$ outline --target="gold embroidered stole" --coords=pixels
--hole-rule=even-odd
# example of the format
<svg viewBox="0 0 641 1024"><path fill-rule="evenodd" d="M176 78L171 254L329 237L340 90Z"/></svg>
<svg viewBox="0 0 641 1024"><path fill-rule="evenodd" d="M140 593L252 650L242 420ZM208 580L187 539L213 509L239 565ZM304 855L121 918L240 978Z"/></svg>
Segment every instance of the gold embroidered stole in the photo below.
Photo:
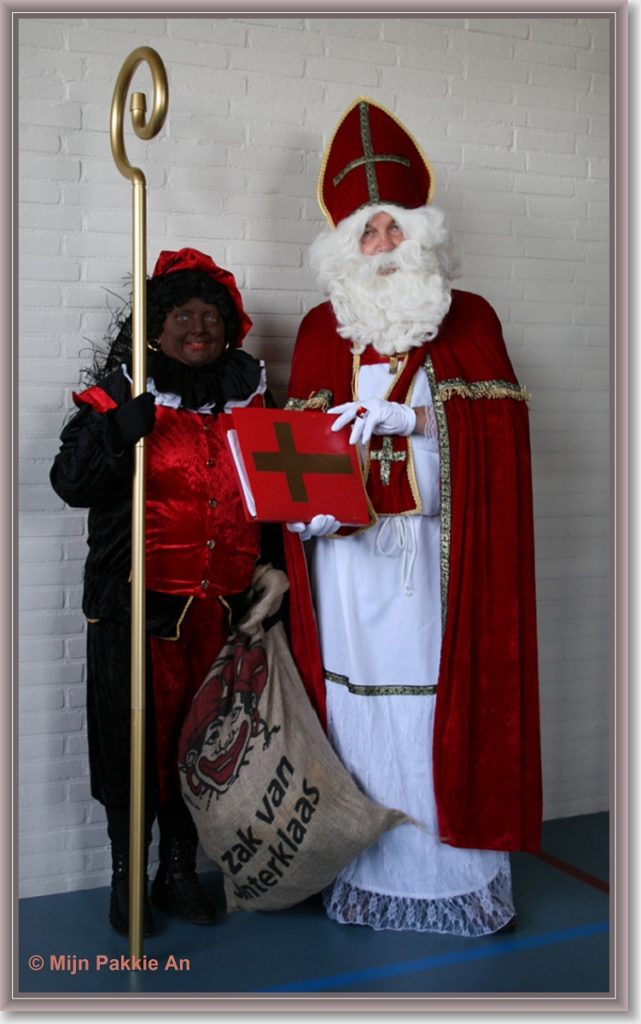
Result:
<svg viewBox="0 0 641 1024"><path fill-rule="evenodd" d="M422 504L415 473L412 449L409 438L397 435L373 435L366 449L364 472L367 492L373 507L378 515L407 515L422 512ZM384 397L388 401L410 404L416 375L425 358L424 345L398 357L398 368ZM358 377L361 363L360 356L354 355L353 360L352 387L353 400L358 400Z"/></svg>

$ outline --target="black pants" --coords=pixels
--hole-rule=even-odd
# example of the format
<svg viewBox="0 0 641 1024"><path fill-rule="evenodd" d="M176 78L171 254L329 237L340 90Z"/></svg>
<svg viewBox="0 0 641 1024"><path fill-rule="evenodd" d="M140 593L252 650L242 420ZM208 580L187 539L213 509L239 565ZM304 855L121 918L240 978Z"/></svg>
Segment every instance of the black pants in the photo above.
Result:
<svg viewBox="0 0 641 1024"><path fill-rule="evenodd" d="M164 848L171 838L184 839L195 845L197 841L197 833L189 812L181 798L175 798L159 805L157 812L160 834L160 853L162 858ZM108 834L113 848L120 851L127 852L129 848L129 812L120 808L107 807ZM145 829L145 845L148 846L151 840L151 830L154 818L146 814Z"/></svg>
<svg viewBox="0 0 641 1024"><path fill-rule="evenodd" d="M91 793L106 808L109 834L113 846L127 850L129 839L130 760L130 624L104 619L96 623L89 623L87 635L87 715ZM146 662L145 774L145 835L149 843L153 821L158 817L162 841L173 836L196 841L197 833L188 810L179 794L164 803L159 803L157 773L153 694L150 649L147 643Z"/></svg>

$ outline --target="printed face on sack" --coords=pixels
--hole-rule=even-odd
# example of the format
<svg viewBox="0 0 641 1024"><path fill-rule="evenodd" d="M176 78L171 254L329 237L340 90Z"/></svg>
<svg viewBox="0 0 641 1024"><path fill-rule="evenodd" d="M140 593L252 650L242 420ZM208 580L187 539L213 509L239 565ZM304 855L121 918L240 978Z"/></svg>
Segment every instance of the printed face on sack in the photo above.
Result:
<svg viewBox="0 0 641 1024"><path fill-rule="evenodd" d="M230 788L244 765L248 765L252 739L262 735L264 750L269 746L272 735L280 730L280 726L269 727L266 721L260 717L258 705L268 677L267 659L263 645L258 643L248 648L241 640L235 644L231 652L218 659L205 683L193 700L194 726L182 740L179 754L180 770L185 776L191 793L198 797L206 796L209 801L213 795L220 796Z"/></svg>
<svg viewBox="0 0 641 1024"><path fill-rule="evenodd" d="M231 706L225 707L224 713L209 724L205 733L200 750L193 762L194 773L203 784L219 793L225 792L237 777L249 747L254 728L254 709L257 703L254 695L246 692L235 692Z"/></svg>
<svg viewBox="0 0 641 1024"><path fill-rule="evenodd" d="M161 351L167 356L193 368L198 368L215 363L225 351L225 325L218 307L197 297L193 297L186 302L168 311L158 342Z"/></svg>

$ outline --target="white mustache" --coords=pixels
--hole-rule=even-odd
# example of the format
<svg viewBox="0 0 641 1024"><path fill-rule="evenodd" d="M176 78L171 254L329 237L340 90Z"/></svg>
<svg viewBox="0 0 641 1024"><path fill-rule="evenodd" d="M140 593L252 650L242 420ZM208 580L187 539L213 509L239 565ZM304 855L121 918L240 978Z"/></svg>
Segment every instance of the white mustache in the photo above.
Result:
<svg viewBox="0 0 641 1024"><path fill-rule="evenodd" d="M357 254L355 261L359 278L366 280L371 280L378 276L384 275L397 270L418 270L425 269L426 254L422 252L420 244L416 241L411 239L406 239L392 251L369 255Z"/></svg>

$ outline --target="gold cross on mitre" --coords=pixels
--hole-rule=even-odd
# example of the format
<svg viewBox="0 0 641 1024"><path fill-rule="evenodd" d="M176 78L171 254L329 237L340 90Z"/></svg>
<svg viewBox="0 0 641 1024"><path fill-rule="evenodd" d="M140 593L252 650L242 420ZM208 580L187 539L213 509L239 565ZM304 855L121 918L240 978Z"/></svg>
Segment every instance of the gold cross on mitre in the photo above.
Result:
<svg viewBox="0 0 641 1024"><path fill-rule="evenodd" d="M366 97L359 97L343 115L324 154L319 177L317 193L320 206L332 227L358 210L368 206L387 203L409 209L414 209L430 202L434 188L434 175L427 159L418 145L398 119L379 104Z"/></svg>
<svg viewBox="0 0 641 1024"><path fill-rule="evenodd" d="M394 451L392 436L385 436L382 442L382 446L380 450L370 451L370 460L380 462L380 473L381 481L384 486L389 486L391 474L391 466L393 462L400 462L406 460L406 451Z"/></svg>
<svg viewBox="0 0 641 1024"><path fill-rule="evenodd" d="M410 167L410 160L400 155L394 154L375 154L373 145L369 115L369 106L368 102L360 101L359 106L359 114L360 136L363 152L363 156L352 160L337 174L332 179L332 185L337 186L344 177L351 171L364 165L369 199L372 204L380 202L380 196L377 179L375 172L375 164L381 162L396 163L408 168Z"/></svg>

